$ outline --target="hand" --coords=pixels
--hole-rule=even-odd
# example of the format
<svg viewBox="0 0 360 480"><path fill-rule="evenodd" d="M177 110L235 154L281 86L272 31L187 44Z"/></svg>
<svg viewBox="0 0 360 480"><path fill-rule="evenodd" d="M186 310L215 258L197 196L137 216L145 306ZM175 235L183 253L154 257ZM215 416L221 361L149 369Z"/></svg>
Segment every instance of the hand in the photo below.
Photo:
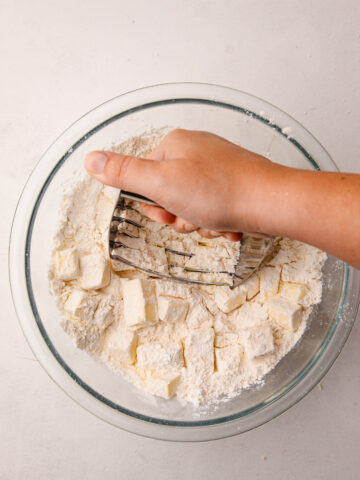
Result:
<svg viewBox="0 0 360 480"><path fill-rule="evenodd" d="M269 184L269 177L274 177L280 167L261 156L246 150L218 136L205 132L181 130L177 129L167 134L155 150L145 159L107 152L92 152L86 157L85 166L89 173L105 184L144 195L162 206L141 205L145 214L156 221L171 225L174 230L181 233L188 233L197 229L200 235L211 238L223 235L232 240L239 240L243 231L255 235L266 235L262 222L261 203L267 200L265 187Z"/></svg>

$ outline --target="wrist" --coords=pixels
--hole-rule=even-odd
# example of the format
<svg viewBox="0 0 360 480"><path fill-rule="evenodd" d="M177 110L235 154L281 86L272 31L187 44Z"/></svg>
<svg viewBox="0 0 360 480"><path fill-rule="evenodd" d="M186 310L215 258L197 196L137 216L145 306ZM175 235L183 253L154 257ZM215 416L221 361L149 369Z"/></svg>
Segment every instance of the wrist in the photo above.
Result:
<svg viewBox="0 0 360 480"><path fill-rule="evenodd" d="M288 193L286 188L287 180L293 173L291 168L285 167L262 158L260 161L252 161L248 168L246 178L242 173L242 183L242 195L237 196L238 200L236 207L238 214L237 220L242 231L272 235L281 235L283 221L284 209Z"/></svg>

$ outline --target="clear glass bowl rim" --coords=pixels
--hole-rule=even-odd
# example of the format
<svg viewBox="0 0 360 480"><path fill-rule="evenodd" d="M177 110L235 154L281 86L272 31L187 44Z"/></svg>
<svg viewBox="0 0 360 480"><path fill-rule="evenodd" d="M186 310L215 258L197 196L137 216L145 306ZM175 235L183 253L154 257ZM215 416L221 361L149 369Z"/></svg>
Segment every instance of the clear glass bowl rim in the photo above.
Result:
<svg viewBox="0 0 360 480"><path fill-rule="evenodd" d="M22 315L21 297L18 283L19 273L19 254L23 256L21 274L25 279L28 296L29 292L28 286L29 274L26 270L26 252L16 238L19 223L23 222L21 205L26 201L26 194L31 190L32 181L39 166L51 157L53 148L64 140L64 136L83 121L108 105L127 99L144 94L147 98L155 97L157 101L134 105L131 112L161 102L174 102L176 99L209 103L239 110L269 125L283 135L282 127L257 113L218 99L236 96L246 105L246 100L255 100L269 107L292 125L300 128L325 153L327 162L337 169L335 164L326 151L312 135L298 122L276 107L258 98L240 91L215 85L195 83L173 83L156 85L135 90L116 97L93 109L75 122L57 138L40 159L29 178L20 197L13 220L9 250L9 268L10 282L13 300L20 324L32 350L45 370L60 387L79 404L101 418L117 426L142 435L163 439L183 441L201 441L228 436L243 432L265 423L285 411L306 395L323 377L336 359L347 339L357 315L360 297L355 294L359 292L360 276L358 271L346 266L343 295L336 321L324 342L313 359L288 387L268 401L240 414L208 421L174 422L153 418L116 408L117 420L102 408L114 410L114 406L104 401L101 395L87 387L85 395L78 389L85 389L80 378L70 384L64 375L74 380L74 373L66 369L54 352L47 351L53 356L52 362L39 345L40 340L50 350L49 340L41 331L41 338L31 335L27 318ZM321 169L307 151L295 138L287 138L299 148L315 169ZM46 182L50 182L58 167L77 146L73 144L56 164ZM339 323L343 305L350 302L352 307L347 312L348 322L343 322L340 330ZM105 125L111 117L89 131L83 138ZM32 307L33 318L29 321L41 330ZM130 110L120 110L118 115L125 114ZM30 226L36 211L31 212ZM165 90L173 93L174 97L165 94ZM37 204L42 190L34 203ZM94 405L93 400L103 405ZM164 100L159 100L159 96L165 96ZM352 288L348 289L350 281ZM34 300L28 297L30 303Z"/></svg>

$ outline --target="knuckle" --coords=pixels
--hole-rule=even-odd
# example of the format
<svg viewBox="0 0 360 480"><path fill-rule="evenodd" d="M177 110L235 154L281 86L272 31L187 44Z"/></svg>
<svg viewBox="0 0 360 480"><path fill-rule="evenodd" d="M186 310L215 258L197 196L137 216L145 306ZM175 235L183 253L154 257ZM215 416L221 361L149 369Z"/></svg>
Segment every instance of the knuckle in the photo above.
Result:
<svg viewBox="0 0 360 480"><path fill-rule="evenodd" d="M186 133L186 130L179 128L177 128L169 132L167 136L169 139L176 140L182 139Z"/></svg>
<svg viewBox="0 0 360 480"><path fill-rule="evenodd" d="M128 170L130 166L132 160L132 156L122 155L115 155L111 157L111 163L112 167L109 173L111 174L113 179L119 187L123 187L126 183L126 179Z"/></svg>

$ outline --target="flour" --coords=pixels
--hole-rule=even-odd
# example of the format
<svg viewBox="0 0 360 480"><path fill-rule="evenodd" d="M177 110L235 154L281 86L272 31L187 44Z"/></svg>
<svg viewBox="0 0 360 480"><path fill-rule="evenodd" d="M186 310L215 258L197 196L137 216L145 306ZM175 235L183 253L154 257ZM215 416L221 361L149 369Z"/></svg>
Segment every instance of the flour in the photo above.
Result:
<svg viewBox="0 0 360 480"><path fill-rule="evenodd" d="M189 285L163 280L150 279L139 271L126 267L116 272L112 269L108 256L108 227L118 195L118 190L102 185L89 176L73 185L64 198L60 209L49 276L59 309L62 314L62 326L78 347L87 351L144 392L166 398L175 397L181 401L200 405L222 398L231 398L243 389L260 382L293 347L302 336L313 305L321 301L321 269L327 255L317 249L293 240L281 239L278 253L258 275L254 275L242 285L236 288ZM147 224L150 235L160 243L165 239L172 242L175 250L184 248L194 254L191 265L206 265L210 269L222 264L228 268L235 262L239 246L224 239L204 240L195 233L188 235L176 234L166 226L151 224L142 218ZM157 144L165 132L153 132L147 135L130 139L113 150L131 155L147 155ZM166 263L170 258L164 253ZM143 237L145 244L150 239Z"/></svg>

